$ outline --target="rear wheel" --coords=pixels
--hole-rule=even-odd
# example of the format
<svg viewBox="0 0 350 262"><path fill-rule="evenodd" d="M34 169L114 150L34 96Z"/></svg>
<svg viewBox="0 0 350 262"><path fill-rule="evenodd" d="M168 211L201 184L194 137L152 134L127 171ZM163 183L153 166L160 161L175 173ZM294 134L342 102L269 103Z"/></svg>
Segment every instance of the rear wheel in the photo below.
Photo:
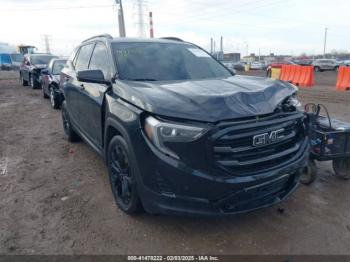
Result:
<svg viewBox="0 0 350 262"><path fill-rule="evenodd" d="M79 141L80 139L79 135L75 132L71 124L68 112L66 106L66 101L64 101L62 105L62 118L63 126L65 133L67 136L68 141L73 142Z"/></svg>
<svg viewBox="0 0 350 262"><path fill-rule="evenodd" d="M128 214L134 214L140 212L142 208L137 189L135 174L135 172L132 166L130 156L130 152L127 144L124 139L120 136L116 136L111 139L108 148L108 170L111 187L115 200L119 208L123 211Z"/></svg>
<svg viewBox="0 0 350 262"><path fill-rule="evenodd" d="M350 158L341 158L333 160L333 168L336 175L336 176L345 180L346 180L350 179Z"/></svg>

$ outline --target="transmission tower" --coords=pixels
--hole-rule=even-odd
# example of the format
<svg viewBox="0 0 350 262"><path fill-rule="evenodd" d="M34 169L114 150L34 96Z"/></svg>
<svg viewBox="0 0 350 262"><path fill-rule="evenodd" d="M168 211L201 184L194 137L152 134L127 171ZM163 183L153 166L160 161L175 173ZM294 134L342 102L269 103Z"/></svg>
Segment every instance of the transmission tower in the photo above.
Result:
<svg viewBox="0 0 350 262"><path fill-rule="evenodd" d="M44 40L44 44L46 52L47 53L51 53L50 46L51 36L46 34L42 36L43 40Z"/></svg>
<svg viewBox="0 0 350 262"><path fill-rule="evenodd" d="M146 30L147 24L145 21L145 16L146 18L148 14L147 11L147 2L144 0L134 0L134 4L133 6L135 11L136 19L137 22L135 24L137 28L138 36L141 37L145 37L146 35Z"/></svg>

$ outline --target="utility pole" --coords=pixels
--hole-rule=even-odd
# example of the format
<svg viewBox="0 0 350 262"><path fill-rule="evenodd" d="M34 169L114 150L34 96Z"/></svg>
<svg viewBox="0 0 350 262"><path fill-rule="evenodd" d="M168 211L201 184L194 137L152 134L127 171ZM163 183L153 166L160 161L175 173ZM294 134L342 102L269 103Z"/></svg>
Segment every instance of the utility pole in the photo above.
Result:
<svg viewBox="0 0 350 262"><path fill-rule="evenodd" d="M211 42L210 53L213 54L213 38L210 39Z"/></svg>
<svg viewBox="0 0 350 262"><path fill-rule="evenodd" d="M327 33L328 29L326 26L325 31L324 40L324 44L323 57L324 59L326 56L326 49L327 37Z"/></svg>
<svg viewBox="0 0 350 262"><path fill-rule="evenodd" d="M126 35L125 26L124 17L123 13L122 0L115 0L116 4L119 5L118 12L118 18L119 32L119 36L121 37L125 37Z"/></svg>
<svg viewBox="0 0 350 262"><path fill-rule="evenodd" d="M43 38L45 47L46 53L49 53L47 54L51 53L50 46L51 36L50 36L46 34L42 36Z"/></svg>
<svg viewBox="0 0 350 262"><path fill-rule="evenodd" d="M153 17L152 12L149 12L149 19L150 33L150 38L154 38L154 34L153 23Z"/></svg>

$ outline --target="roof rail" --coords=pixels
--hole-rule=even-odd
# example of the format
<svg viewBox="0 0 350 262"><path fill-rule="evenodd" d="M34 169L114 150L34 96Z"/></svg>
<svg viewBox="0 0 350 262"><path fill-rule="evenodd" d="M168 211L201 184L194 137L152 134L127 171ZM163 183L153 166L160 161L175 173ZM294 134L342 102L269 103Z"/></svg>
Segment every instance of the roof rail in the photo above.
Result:
<svg viewBox="0 0 350 262"><path fill-rule="evenodd" d="M83 41L82 42L82 43L86 42L95 38L104 38L113 39L113 37L109 34L102 34L100 35L96 35L89 38Z"/></svg>
<svg viewBox="0 0 350 262"><path fill-rule="evenodd" d="M176 41L185 42L181 39L176 37L162 37L159 39L164 39Z"/></svg>

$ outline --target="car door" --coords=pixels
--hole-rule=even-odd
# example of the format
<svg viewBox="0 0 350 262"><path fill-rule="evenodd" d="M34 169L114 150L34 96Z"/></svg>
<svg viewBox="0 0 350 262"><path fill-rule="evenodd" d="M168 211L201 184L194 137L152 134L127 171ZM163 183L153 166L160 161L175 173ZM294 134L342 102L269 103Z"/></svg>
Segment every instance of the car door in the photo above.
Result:
<svg viewBox="0 0 350 262"><path fill-rule="evenodd" d="M334 69L333 68L333 64L332 60L327 60L326 59L325 64L324 66L326 70Z"/></svg>
<svg viewBox="0 0 350 262"><path fill-rule="evenodd" d="M81 46L78 52L76 57L73 62L66 71L61 73L63 73L62 79L63 81L62 85L67 106L68 114L69 112L70 119L74 126L81 131L82 121L82 117L83 117L80 113L80 107L82 96L83 83L77 80L76 76L76 72L83 70L87 70L91 54L94 44L89 42L88 44Z"/></svg>
<svg viewBox="0 0 350 262"><path fill-rule="evenodd" d="M103 129L102 126L102 106L104 98L105 93L108 89L108 85L104 84L87 83L83 83L84 88L81 93L81 111L82 129L87 137L94 143L97 147L102 148ZM112 65L111 57L108 53L108 50L106 46L103 42L97 42L92 53L89 65L89 69L98 69L102 71L104 75L105 79L109 80L111 77L113 68Z"/></svg>

